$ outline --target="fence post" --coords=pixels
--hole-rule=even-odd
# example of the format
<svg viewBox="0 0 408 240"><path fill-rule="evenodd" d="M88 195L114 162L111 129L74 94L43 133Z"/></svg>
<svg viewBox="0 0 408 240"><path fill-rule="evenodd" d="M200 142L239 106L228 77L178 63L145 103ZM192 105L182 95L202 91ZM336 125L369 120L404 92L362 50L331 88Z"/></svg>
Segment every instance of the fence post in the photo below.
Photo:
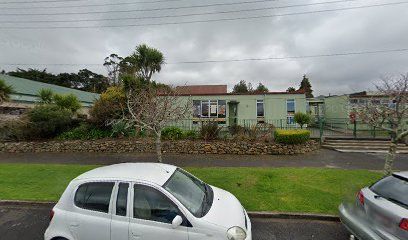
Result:
<svg viewBox="0 0 408 240"><path fill-rule="evenodd" d="M355 139L357 136L357 122L355 119L353 122L353 135Z"/></svg>
<svg viewBox="0 0 408 240"><path fill-rule="evenodd" d="M373 126L373 137L376 138L376 128L377 127Z"/></svg>
<svg viewBox="0 0 408 240"><path fill-rule="evenodd" d="M319 125L320 137L319 138L320 144L322 144L323 132L323 122L321 118L319 118Z"/></svg>

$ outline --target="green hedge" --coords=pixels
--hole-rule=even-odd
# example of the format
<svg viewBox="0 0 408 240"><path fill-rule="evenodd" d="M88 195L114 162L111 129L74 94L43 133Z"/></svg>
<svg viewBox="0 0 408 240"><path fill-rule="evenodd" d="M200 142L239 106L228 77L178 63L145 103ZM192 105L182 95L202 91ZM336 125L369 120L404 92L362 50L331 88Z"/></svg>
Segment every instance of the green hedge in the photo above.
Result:
<svg viewBox="0 0 408 240"><path fill-rule="evenodd" d="M91 126L87 124L81 124L80 126L70 130L64 132L57 137L57 139L62 140L95 140L100 139L107 138L111 137L111 131L107 130L98 129Z"/></svg>
<svg viewBox="0 0 408 240"><path fill-rule="evenodd" d="M274 134L276 142L284 144L298 144L303 143L309 140L310 138L310 131L306 130L281 130L277 129L279 130L275 130Z"/></svg>

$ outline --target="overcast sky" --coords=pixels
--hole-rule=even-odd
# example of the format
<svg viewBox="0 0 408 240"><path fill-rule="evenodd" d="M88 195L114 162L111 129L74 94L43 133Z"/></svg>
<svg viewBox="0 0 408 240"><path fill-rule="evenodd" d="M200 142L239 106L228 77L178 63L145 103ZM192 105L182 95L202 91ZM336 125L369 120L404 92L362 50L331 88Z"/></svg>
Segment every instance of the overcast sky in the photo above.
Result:
<svg viewBox="0 0 408 240"><path fill-rule="evenodd" d="M276 15L400 2L404 0L360 0L336 3L273 9L270 7L275 7L326 2L336 0L277 0L273 1L245 0L211 0L207 1L189 0L160 0L156 3L79 7L70 6L149 1L145 0L35 0L42 3L5 3L11 0L0 0L0 64L0 69L13 70L17 67L3 64L49 64L42 66L33 65L32 68L45 68L53 73L66 72L76 72L80 69L85 68L107 75L102 65L104 57L114 52L122 56L130 54L138 44L145 43L162 51L166 58L167 63L159 74L153 76L156 80L169 84L227 84L230 88L241 79L257 84L262 81L271 91L284 91L291 86L298 87L304 73L310 78L315 94L340 94L372 89L374 84L382 75L408 73L408 51L388 53L342 56L276 60L189 64L173 64L178 62L256 58L304 56L408 48L408 4L404 4L339 11L244 20L152 26L105 28L89 28L81 29L71 27L80 27L115 25L139 25L155 23L181 22L225 18L249 17L264 15ZM150 19L71 22L63 21L148 17L253 9L270 8L265 10L220 14ZM254 2L248 4L222 5L207 7L184 8L190 6L239 2ZM4 29L4 27L70 27L53 29ZM66 13L123 11L127 12L70 15ZM134 10L166 8L181 7L183 8L156 11L130 11ZM100 64L101 65L54 65L50 64ZM6 21L24 21L29 23L3 23ZM32 14L23 16L9 14ZM45 14L61 14L59 15L32 15ZM15 0L23 2L28 0ZM31 66L19 66L25 68Z"/></svg>

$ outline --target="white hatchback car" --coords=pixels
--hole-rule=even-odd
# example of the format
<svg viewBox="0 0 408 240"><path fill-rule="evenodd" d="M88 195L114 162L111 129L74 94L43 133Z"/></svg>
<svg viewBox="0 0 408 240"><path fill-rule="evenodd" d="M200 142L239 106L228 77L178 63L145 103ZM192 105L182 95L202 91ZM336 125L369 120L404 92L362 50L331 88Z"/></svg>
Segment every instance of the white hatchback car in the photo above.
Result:
<svg viewBox="0 0 408 240"><path fill-rule="evenodd" d="M251 222L245 210L235 196L228 192L205 183L182 169L170 165L154 163L125 163L94 169L79 176L71 182L52 211L50 224L45 233L45 240L205 240L209 239L226 240L252 240L251 227Z"/></svg>

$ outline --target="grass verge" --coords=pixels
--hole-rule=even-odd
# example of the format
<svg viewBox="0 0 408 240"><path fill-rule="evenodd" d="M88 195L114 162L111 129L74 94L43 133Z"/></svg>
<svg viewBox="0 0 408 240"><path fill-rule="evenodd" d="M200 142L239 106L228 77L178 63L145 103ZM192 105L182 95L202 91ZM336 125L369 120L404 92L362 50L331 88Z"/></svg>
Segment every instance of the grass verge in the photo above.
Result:
<svg viewBox="0 0 408 240"><path fill-rule="evenodd" d="M249 168L187 168L185 169L209 184L222 188L234 194L241 202L248 211L274 211L319 213L336 214L338 205L343 201L354 199L358 189L371 184L383 176L379 173L365 170L349 170L298 168L294 169L285 168L271 169ZM57 201L71 179L98 166L82 165L18 164L0 164L0 199L9 200Z"/></svg>

